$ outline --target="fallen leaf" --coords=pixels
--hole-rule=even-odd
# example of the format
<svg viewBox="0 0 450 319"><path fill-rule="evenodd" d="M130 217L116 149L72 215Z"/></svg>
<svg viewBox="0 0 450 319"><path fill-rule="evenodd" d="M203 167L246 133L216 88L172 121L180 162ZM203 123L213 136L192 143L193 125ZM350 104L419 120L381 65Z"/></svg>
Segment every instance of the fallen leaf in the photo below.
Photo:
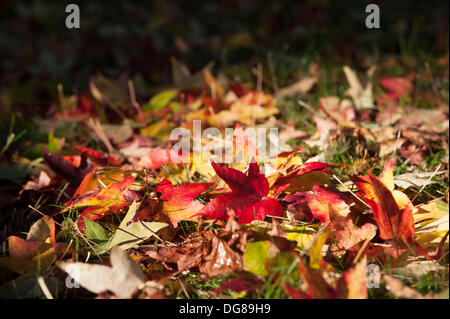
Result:
<svg viewBox="0 0 450 319"><path fill-rule="evenodd" d="M318 81L318 77L308 77L301 79L293 84L279 90L276 95L277 98L281 98L292 97L298 95L302 95L308 93L314 86Z"/></svg>
<svg viewBox="0 0 450 319"><path fill-rule="evenodd" d="M366 282L366 265L367 263L365 258L359 263L352 268L346 270L336 284L336 289L325 280L321 271L312 269L308 266L298 257L299 261L299 269L302 279L306 282L308 290L308 294L306 295L300 291L295 292L291 286L290 295L294 297L317 299L367 299L368 296Z"/></svg>
<svg viewBox="0 0 450 319"><path fill-rule="evenodd" d="M412 205L408 198L402 192L394 191L393 164L391 159L386 165L379 178L370 173L369 176L359 176L359 180L354 180L355 184L361 192L360 194L369 204L372 210L380 232L380 237L385 240L398 240L402 242L412 243L414 236L414 222L412 214Z"/></svg>
<svg viewBox="0 0 450 319"><path fill-rule="evenodd" d="M243 257L244 267L245 270L261 276L267 276L268 272L265 266L266 261L270 258L273 258L276 254L278 252L270 241L255 241L247 244Z"/></svg>
<svg viewBox="0 0 450 319"><path fill-rule="evenodd" d="M62 157L58 155L49 153L47 148L45 146L43 156L45 161L50 168L58 175L64 178L77 187L81 183L85 175L91 171L93 167L87 161L87 155L82 152L80 164L77 168L72 164Z"/></svg>
<svg viewBox="0 0 450 319"><path fill-rule="evenodd" d="M379 82L384 88L388 90L388 94L392 99L396 99L399 97L406 96L412 93L413 88L412 84L410 80L406 78L396 77L384 77L379 80Z"/></svg>
<svg viewBox="0 0 450 319"><path fill-rule="evenodd" d="M288 210L295 213L296 211L308 208L307 211L302 212L302 215L309 216L319 219L323 223L329 222L331 221L330 217L334 215L345 217L350 213L350 206L344 201L347 199L347 195L339 193L321 186L315 185L312 191L302 192L298 192L290 195L286 195L283 200L284 202L288 203Z"/></svg>
<svg viewBox="0 0 450 319"><path fill-rule="evenodd" d="M418 210L414 212L413 216L415 224L415 239L423 248L434 247L438 246L443 238L449 230L449 208L448 204L441 200L439 201L435 201L431 203L419 206ZM448 238L444 241L448 243Z"/></svg>
<svg viewBox="0 0 450 319"><path fill-rule="evenodd" d="M195 198L212 186L214 183L188 183L180 185L174 187L171 182L167 180L163 180L155 189L155 191L161 193L160 198L163 202L163 213L167 215L175 228L180 220L191 220L196 221L198 217L192 217L204 208L203 204L195 200Z"/></svg>
<svg viewBox="0 0 450 319"><path fill-rule="evenodd" d="M425 185L430 185L436 183L436 182L429 178L432 176L435 176L446 172L444 171L437 172L423 172L407 173L395 176L394 182L396 186L401 188L406 189L410 187L421 187Z"/></svg>
<svg viewBox="0 0 450 319"><path fill-rule="evenodd" d="M217 236L213 236L210 245L211 249L209 254L205 254L204 258L204 262L199 265L199 270L204 273L208 274L208 276L214 276L225 273L234 271L238 271L243 269L243 261L242 254L232 249L227 242L223 239Z"/></svg>
<svg viewBox="0 0 450 319"><path fill-rule="evenodd" d="M44 188L48 187L50 184L51 180L50 176L44 171L41 171L37 181L28 181L24 186L22 191L29 190L39 191Z"/></svg>
<svg viewBox="0 0 450 319"><path fill-rule="evenodd" d="M250 163L247 176L243 173L234 169L221 166L213 162L212 165L218 176L225 181L232 191L229 193L218 196L201 209L197 214L207 217L205 218L227 220L228 218L227 209L232 209L235 213L239 223L250 223L253 219L263 220L266 215L283 216L284 212L281 206L276 199L267 197L269 190L269 185L267 180L264 175L260 173L260 167L254 162Z"/></svg>
<svg viewBox="0 0 450 319"><path fill-rule="evenodd" d="M375 237L377 229L375 225L371 223L366 223L360 227L356 226L351 218L344 218L336 217L332 219L335 239L338 246L343 248L347 250L353 247L362 241L369 240L369 241Z"/></svg>
<svg viewBox="0 0 450 319"><path fill-rule="evenodd" d="M83 219L88 218L94 220L101 218L104 214L118 212L124 208L128 203L132 201L132 195L127 198L126 193L132 185L135 178L131 176L118 183L113 183L96 193L85 196L79 196L66 206L63 212L68 210L70 208L85 208L80 216L79 225L83 227Z"/></svg>
<svg viewBox="0 0 450 319"><path fill-rule="evenodd" d="M79 262L58 262L57 266L69 274L75 281L88 290L94 293L99 294L106 291L110 291L122 298L131 298L136 291L144 284L144 275L140 267L130 258L126 252L116 246L111 249L110 260L112 267L102 265L90 264Z"/></svg>
<svg viewBox="0 0 450 319"><path fill-rule="evenodd" d="M355 104L356 109L369 108L374 108L372 86L372 77L375 71L375 66L371 67L367 72L369 79L369 81L364 89L355 72L349 66L344 66L343 69L345 75L350 86L350 88L344 93L352 98Z"/></svg>
<svg viewBox="0 0 450 319"><path fill-rule="evenodd" d="M236 292L251 291L255 290L262 286L263 282L262 280L256 277L246 276L241 276L232 279L223 284L214 290L216 292L220 292L228 290L231 290Z"/></svg>

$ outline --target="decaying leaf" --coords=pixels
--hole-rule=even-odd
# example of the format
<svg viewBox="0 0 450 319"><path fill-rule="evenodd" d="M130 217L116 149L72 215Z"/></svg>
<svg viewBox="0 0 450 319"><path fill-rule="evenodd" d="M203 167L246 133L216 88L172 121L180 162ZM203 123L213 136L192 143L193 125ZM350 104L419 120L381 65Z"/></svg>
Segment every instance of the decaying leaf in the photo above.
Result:
<svg viewBox="0 0 450 319"><path fill-rule="evenodd" d="M238 224L230 217L224 232L217 235L211 232L203 232L198 236L186 241L180 245L172 247L163 247L155 251L147 251L146 254L152 258L167 263L177 264L178 272L197 267L203 273L212 276L229 272L243 270L244 266L243 259L243 253L249 239L254 235L252 232L240 229Z"/></svg>
<svg viewBox="0 0 450 319"><path fill-rule="evenodd" d="M306 77L287 87L283 88L278 91L276 96L280 98L285 97L291 97L297 95L301 95L309 92L314 86L318 81L318 77Z"/></svg>

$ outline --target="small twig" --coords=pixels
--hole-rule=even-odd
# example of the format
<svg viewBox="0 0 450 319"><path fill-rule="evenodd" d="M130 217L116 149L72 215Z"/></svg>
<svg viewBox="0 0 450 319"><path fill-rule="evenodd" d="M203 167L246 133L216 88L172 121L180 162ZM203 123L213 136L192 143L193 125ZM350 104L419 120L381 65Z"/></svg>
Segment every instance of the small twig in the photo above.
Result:
<svg viewBox="0 0 450 319"><path fill-rule="evenodd" d="M333 173L333 178L335 178L339 183L357 199L362 203L369 208L372 208L369 205L360 198L350 189L335 175Z"/></svg>
<svg viewBox="0 0 450 319"><path fill-rule="evenodd" d="M411 202L415 202L414 201L419 195L423 190L429 183L439 170L442 164L439 164L437 168L429 178L426 182L421 188L415 195L411 201Z"/></svg>
<svg viewBox="0 0 450 319"><path fill-rule="evenodd" d="M183 280L179 280L180 285L183 291L183 292L187 298L187 299L191 299L189 295L183 282L181 281Z"/></svg>
<svg viewBox="0 0 450 319"><path fill-rule="evenodd" d="M268 62L269 70L271 76L272 84L275 94L277 93L279 89L277 79L276 77L271 53L268 53L267 58Z"/></svg>
<svg viewBox="0 0 450 319"><path fill-rule="evenodd" d="M94 248L89 242L89 241L81 232L78 227L75 227L81 238L85 241L95 254L99 260L103 263L104 263L103 259L99 256L97 252Z"/></svg>
<svg viewBox="0 0 450 319"><path fill-rule="evenodd" d="M166 241L161 238L147 226L143 223L140 221L139 221L144 227L145 228L156 238L162 242L168 244L172 246L176 246L177 245L171 242L167 241Z"/></svg>
<svg viewBox="0 0 450 319"><path fill-rule="evenodd" d="M150 193L148 179L147 169L145 168L144 167L145 177L146 184L148 196L150 197Z"/></svg>
<svg viewBox="0 0 450 319"><path fill-rule="evenodd" d="M204 230L206 231L210 229L210 228L214 226L214 225L218 220L219 219L215 219L207 226L206 226Z"/></svg>
<svg viewBox="0 0 450 319"><path fill-rule="evenodd" d="M425 65L427 72L429 76L432 87L432 89L434 93L438 99L440 104L444 104L444 102L438 90L432 74L428 61L427 63L426 61Z"/></svg>
<svg viewBox="0 0 450 319"><path fill-rule="evenodd" d="M367 238L364 242L360 249L359 250L353 261L353 264L356 264L357 260L358 261L362 254L365 249L371 240L371 238Z"/></svg>
<svg viewBox="0 0 450 319"><path fill-rule="evenodd" d="M187 173L188 177L190 183L193 183L190 170L188 168L184 162L182 162L183 166Z"/></svg>
<svg viewBox="0 0 450 319"><path fill-rule="evenodd" d="M285 217L270 215L265 215L268 217L279 219L285 220L291 222L291 221L301 224L310 224L307 222L301 221L294 219L290 220L289 218Z"/></svg>
<svg viewBox="0 0 450 319"><path fill-rule="evenodd" d="M116 153L115 152L113 146L104 132L98 119L94 119L90 118L89 119L87 123L90 128L94 131L99 138L104 144L108 150L109 155L111 156Z"/></svg>
<svg viewBox="0 0 450 319"><path fill-rule="evenodd" d="M28 205L28 209L29 208L33 210L38 213L44 217L49 216L47 215L46 215L30 205ZM54 223L62 227L63 227L62 224L58 223L59 222L54 221Z"/></svg>
<svg viewBox="0 0 450 319"><path fill-rule="evenodd" d="M139 104L137 103L136 98L134 86L133 82L130 80L128 80L128 85L130 96L131 103L136 109L138 114L138 118L141 122L145 123L145 119Z"/></svg>

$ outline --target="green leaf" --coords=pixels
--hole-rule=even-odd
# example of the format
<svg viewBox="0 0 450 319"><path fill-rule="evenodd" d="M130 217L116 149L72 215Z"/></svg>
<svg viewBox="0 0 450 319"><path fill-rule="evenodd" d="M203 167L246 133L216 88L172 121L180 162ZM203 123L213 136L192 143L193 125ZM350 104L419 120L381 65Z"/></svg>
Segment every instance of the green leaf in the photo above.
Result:
<svg viewBox="0 0 450 319"><path fill-rule="evenodd" d="M64 142L64 138L61 139L54 136L53 132L50 132L48 136L48 151L51 153L57 153L61 147Z"/></svg>
<svg viewBox="0 0 450 319"><path fill-rule="evenodd" d="M143 105L142 108L143 111L147 111L151 110L156 111L161 109L167 106L171 101L178 93L178 90L168 90L160 93L151 98L149 102Z"/></svg>
<svg viewBox="0 0 450 319"><path fill-rule="evenodd" d="M85 233L86 237L90 240L99 242L106 241L109 239L107 234L104 228L99 224L93 221L88 218L85 218L85 222L86 226Z"/></svg>
<svg viewBox="0 0 450 319"><path fill-rule="evenodd" d="M258 241L254 242L251 242L247 244L244 254L244 269L251 272L262 276L266 276L268 274L267 270L265 266L265 262L269 257L269 249L272 244L268 241Z"/></svg>

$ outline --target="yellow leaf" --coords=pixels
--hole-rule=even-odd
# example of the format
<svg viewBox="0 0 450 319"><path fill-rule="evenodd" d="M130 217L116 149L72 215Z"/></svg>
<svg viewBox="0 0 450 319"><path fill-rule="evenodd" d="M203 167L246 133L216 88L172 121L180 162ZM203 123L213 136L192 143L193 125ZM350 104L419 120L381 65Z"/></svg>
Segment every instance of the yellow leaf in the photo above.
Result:
<svg viewBox="0 0 450 319"><path fill-rule="evenodd" d="M418 210L413 215L415 223L415 234L416 240L422 247L426 248L432 246L438 245L449 230L449 208L448 204L441 200L420 206ZM448 243L448 236L445 243Z"/></svg>

